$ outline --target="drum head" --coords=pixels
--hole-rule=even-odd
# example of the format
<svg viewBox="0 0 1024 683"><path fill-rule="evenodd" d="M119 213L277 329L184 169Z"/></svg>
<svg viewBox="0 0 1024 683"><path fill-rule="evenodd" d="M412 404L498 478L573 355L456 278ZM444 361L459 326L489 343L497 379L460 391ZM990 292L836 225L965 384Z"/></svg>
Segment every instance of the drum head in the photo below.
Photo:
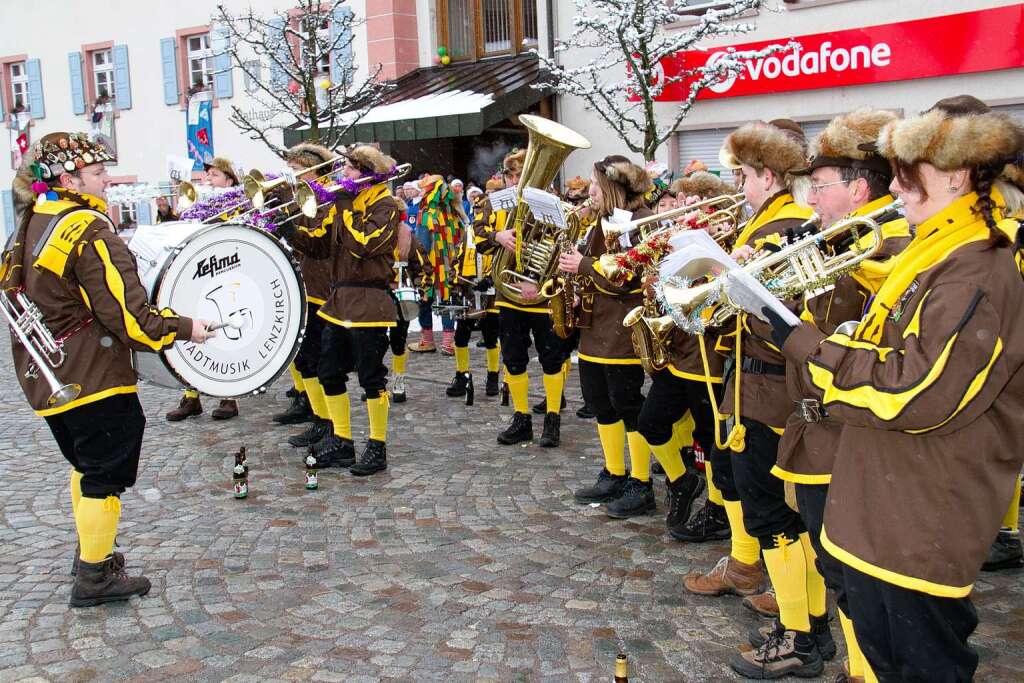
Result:
<svg viewBox="0 0 1024 683"><path fill-rule="evenodd" d="M162 354L165 365L181 383L214 397L236 397L264 391L287 367L297 352L305 325L306 304L304 287L295 261L279 241L259 229L235 224L221 224L193 234L180 245L180 251L166 264L157 281L153 301L158 308L168 307L183 315L219 323L233 319L241 322L241 329L225 328L203 345L181 340Z"/></svg>

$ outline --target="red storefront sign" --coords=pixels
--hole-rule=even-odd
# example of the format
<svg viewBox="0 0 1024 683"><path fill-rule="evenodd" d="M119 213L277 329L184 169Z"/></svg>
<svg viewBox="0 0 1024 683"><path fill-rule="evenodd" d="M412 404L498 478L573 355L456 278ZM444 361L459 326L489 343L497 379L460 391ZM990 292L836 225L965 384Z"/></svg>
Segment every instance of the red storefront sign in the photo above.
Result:
<svg viewBox="0 0 1024 683"><path fill-rule="evenodd" d="M1024 3L1003 7L910 21L796 37L799 49L747 62L741 77L724 80L702 91L697 99L709 99L868 84L1024 67ZM783 38L726 47L681 52L662 60L660 65L667 77L719 60L730 50L755 50L788 41ZM668 86L658 99L662 101L683 101L689 91L689 82L683 81Z"/></svg>

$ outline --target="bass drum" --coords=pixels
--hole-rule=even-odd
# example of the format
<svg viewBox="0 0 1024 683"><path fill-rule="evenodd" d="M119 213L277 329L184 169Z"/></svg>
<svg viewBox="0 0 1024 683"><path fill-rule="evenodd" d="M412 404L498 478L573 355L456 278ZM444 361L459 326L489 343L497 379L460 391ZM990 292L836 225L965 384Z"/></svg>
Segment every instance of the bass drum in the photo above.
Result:
<svg viewBox="0 0 1024 683"><path fill-rule="evenodd" d="M140 278L149 295L151 305L215 323L225 322L230 317L243 323L239 329L225 327L203 345L181 340L159 354L133 353L136 371L143 380L167 388L193 388L212 397L231 398L263 393L290 364L299 349L305 326L306 306L305 289L296 263L289 248L262 230L242 224L205 225L188 222L172 222L139 227L128 246L137 259Z"/></svg>

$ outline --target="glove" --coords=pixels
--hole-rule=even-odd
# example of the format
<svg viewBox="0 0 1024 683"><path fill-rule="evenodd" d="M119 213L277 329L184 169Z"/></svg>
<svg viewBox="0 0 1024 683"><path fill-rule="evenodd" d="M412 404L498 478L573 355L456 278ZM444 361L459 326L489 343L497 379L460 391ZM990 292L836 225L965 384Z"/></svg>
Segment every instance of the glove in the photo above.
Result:
<svg viewBox="0 0 1024 683"><path fill-rule="evenodd" d="M782 349L786 341L795 328L783 320L781 316L768 306L763 306L761 310L762 315L767 319L772 328L771 338L777 348Z"/></svg>
<svg viewBox="0 0 1024 683"><path fill-rule="evenodd" d="M493 281L490 277L485 277L479 279L473 287L474 291L481 292L481 293L489 291L493 286Z"/></svg>
<svg viewBox="0 0 1024 683"><path fill-rule="evenodd" d="M294 221L288 221L277 226L275 233L279 239L289 240L293 237L297 230L297 227Z"/></svg>

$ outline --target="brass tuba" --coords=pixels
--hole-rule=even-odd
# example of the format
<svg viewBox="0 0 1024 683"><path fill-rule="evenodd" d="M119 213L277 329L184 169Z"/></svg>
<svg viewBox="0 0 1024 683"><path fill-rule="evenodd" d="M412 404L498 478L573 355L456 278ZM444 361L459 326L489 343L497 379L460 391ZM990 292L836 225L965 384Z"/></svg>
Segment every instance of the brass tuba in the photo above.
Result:
<svg viewBox="0 0 1024 683"><path fill-rule="evenodd" d="M646 298L644 304L631 310L623 319L623 326L630 329L632 345L645 371L651 375L667 366L669 362L668 351L670 344L672 331L676 326L670 315L658 315L657 304L652 300Z"/></svg>
<svg viewBox="0 0 1024 683"><path fill-rule="evenodd" d="M538 300L523 299L520 283L532 283L540 291L543 283L555 275L559 253L559 237L569 244L579 239L580 220L571 213L567 220L569 235L561 236L563 229L536 221L532 216L522 196L524 188L531 187L544 190L549 187L569 154L576 149L588 149L592 145L585 137L562 125L539 116L519 115L519 121L528 129L529 137L526 157L517 187L517 204L511 225L516 235L516 253L503 248L494 257L492 269L495 285L505 298L519 305L536 304ZM550 298L550 294L540 295L540 302Z"/></svg>

